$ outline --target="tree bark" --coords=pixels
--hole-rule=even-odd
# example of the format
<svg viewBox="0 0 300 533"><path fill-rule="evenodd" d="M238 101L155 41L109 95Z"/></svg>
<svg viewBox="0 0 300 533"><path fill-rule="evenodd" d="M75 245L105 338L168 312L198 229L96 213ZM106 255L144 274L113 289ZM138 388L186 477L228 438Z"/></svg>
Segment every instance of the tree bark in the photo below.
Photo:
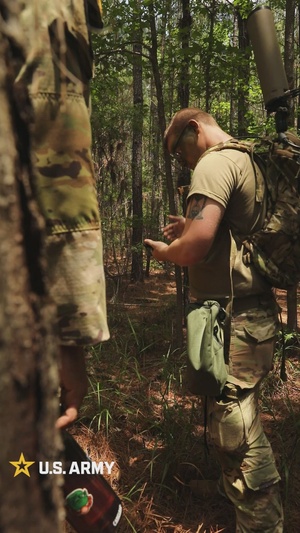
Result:
<svg viewBox="0 0 300 533"><path fill-rule="evenodd" d="M133 104L134 108L133 125L132 158L132 256L131 279L134 281L143 281L143 252L142 248L143 232L142 188L142 161L143 101L142 70L142 40L143 36L141 24L141 19L139 19L139 27L136 33L136 41L133 45L134 58L133 67Z"/></svg>
<svg viewBox="0 0 300 533"><path fill-rule="evenodd" d="M189 106L190 88L190 56L188 52L189 50L192 22L192 19L190 11L190 0L181 0L182 10L182 17L179 23L180 30L182 54L182 60L180 64L180 82L178 88L178 97L181 109ZM183 187L183 193L181 197L182 203L182 210L184 217L186 212L186 200L191 177L190 170L186 168L181 168L178 175L177 183L178 187ZM184 323L189 299L189 280L187 267L182 268L182 297L181 302L178 296L178 304L182 309L184 319Z"/></svg>
<svg viewBox="0 0 300 533"><path fill-rule="evenodd" d="M285 30L284 60L285 71L287 78L289 89L294 89L295 85L294 73L295 61L295 55L294 51L295 41L295 22L296 0L286 0L286 7ZM295 113L294 106L294 102L293 97L290 101L290 105L288 122L290 127L294 127Z"/></svg>
<svg viewBox="0 0 300 533"><path fill-rule="evenodd" d="M235 71L236 67L235 63L232 67L231 83L230 100L230 126L229 130L232 135L236 134L238 129L237 124L236 101L236 76ZM238 37L239 33L238 24L238 14L236 10L234 10L233 31L232 44L234 48L238 48Z"/></svg>
<svg viewBox="0 0 300 533"><path fill-rule="evenodd" d="M296 122L296 126L298 134L299 136L300 132L300 95L299 93L298 100L298 105ZM298 35L300 35L300 2L298 2ZM299 57L300 55L300 42L298 42L297 53L297 57ZM299 78L298 76L298 81L297 86L299 82Z"/></svg>
<svg viewBox="0 0 300 533"><path fill-rule="evenodd" d="M40 476L38 472L38 461L51 461L56 459L60 442L54 428L58 406L57 394L58 384L56 355L57 347L52 328L54 321L54 310L48 302L43 277L41 262L42 223L32 198L29 132L27 122L30 115L30 106L25 87L14 87L15 76L23 61L20 32L18 25L18 2L14 0L0 0L0 15L5 24L1 24L0 35L0 187L1 191L0 214L0 291L1 295L0 318L1 341L0 348L0 425L1 429L0 524L1 533L14 533L24 531L28 533L57 533L61 531L59 515L62 500L58 486L59 476ZM18 469L9 462L18 462L22 453L25 460L33 463L28 469L29 476L22 472L16 475Z"/></svg>
<svg viewBox="0 0 300 533"><path fill-rule="evenodd" d="M289 330L292 331L297 331L297 299L298 301L297 294L298 284L296 284L293 288L288 290L287 293L287 325Z"/></svg>
<svg viewBox="0 0 300 533"><path fill-rule="evenodd" d="M189 73L190 62L189 49L192 20L190 12L190 0L181 0L182 16L180 19L179 24L181 43L182 55L182 59L180 65L180 69L178 90L178 94L180 105L180 107L188 107L189 103L190 88Z"/></svg>
<svg viewBox="0 0 300 533"><path fill-rule="evenodd" d="M247 117L249 110L249 104L250 58L249 37L246 30L246 22L238 11L239 44L239 50L242 51L238 68L238 77L239 81L238 94L238 135L243 137L247 135L248 131L247 126Z"/></svg>
<svg viewBox="0 0 300 533"><path fill-rule="evenodd" d="M155 19L154 6L151 0L148 5L150 30L151 34L151 62L156 90L158 115L161 137L162 141L166 127L165 108L164 103L162 85L158 61L158 50L156 24ZM181 346L183 342L182 326L183 322L182 309L182 287L181 268L175 264L175 274L177 294L177 326L176 330L177 342ZM168 194L169 206L169 210L170 214L176 214L176 207L174 195L174 190L171 167L171 159L167 149L165 147L164 152L165 171Z"/></svg>
<svg viewBox="0 0 300 533"><path fill-rule="evenodd" d="M208 48L206 57L205 72L205 111L209 113L211 105L211 65L213 52L214 38L214 30L216 11L216 1L212 0L211 7L209 13L209 27L208 44Z"/></svg>
<svg viewBox="0 0 300 533"><path fill-rule="evenodd" d="M294 78L295 56L294 52L295 40L294 32L295 26L295 22L296 0L286 0L285 36L284 57L284 62L289 88L290 89L294 89L295 85ZM290 330L297 330L297 285L287 292L287 325ZM294 101L292 97L290 100L290 105L288 123L289 127L294 127L295 113Z"/></svg>

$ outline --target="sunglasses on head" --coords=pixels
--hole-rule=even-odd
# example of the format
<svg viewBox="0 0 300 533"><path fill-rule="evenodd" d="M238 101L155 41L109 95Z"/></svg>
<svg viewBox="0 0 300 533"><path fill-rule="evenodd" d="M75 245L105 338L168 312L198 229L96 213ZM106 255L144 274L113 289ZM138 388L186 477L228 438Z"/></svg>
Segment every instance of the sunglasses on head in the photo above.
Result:
<svg viewBox="0 0 300 533"><path fill-rule="evenodd" d="M177 157L180 156L176 150L181 141L187 127L188 127L188 123L187 125L185 125L177 139L172 149L171 154L174 158L178 160Z"/></svg>
<svg viewBox="0 0 300 533"><path fill-rule="evenodd" d="M174 159L178 164L182 166L186 165L186 161L184 157L178 152L170 154L172 159Z"/></svg>

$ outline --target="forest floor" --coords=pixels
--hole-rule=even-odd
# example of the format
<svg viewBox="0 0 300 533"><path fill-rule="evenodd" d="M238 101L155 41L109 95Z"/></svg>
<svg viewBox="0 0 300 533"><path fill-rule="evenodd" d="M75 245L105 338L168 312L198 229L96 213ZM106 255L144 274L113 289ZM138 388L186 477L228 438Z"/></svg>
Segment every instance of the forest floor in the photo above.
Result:
<svg viewBox="0 0 300 533"><path fill-rule="evenodd" d="M186 352L184 348L178 349L176 318L176 292L174 276L151 270L151 275L142 283L121 282L118 286L108 286L108 312L111 340L89 351L88 362L90 388L78 423L70 430L93 461L115 461L111 476L106 477L123 501L123 515L117 533L198 533L235 532L235 520L233 506L220 496L206 500L197 498L189 490L188 483L191 479L218 479L219 468L211 446L208 453L204 443L204 417L200 399L186 391L184 376ZM285 532L299 531L300 515L299 501L300 485L300 335L285 333L287 358L286 367L288 378L286 382L280 380L280 348L275 358L274 369L266 379L262 388L260 403L264 428L271 443L282 479L281 486L285 515ZM283 309L283 322L287 321L285 293L281 291L277 296ZM66 524L65 531L72 531Z"/></svg>

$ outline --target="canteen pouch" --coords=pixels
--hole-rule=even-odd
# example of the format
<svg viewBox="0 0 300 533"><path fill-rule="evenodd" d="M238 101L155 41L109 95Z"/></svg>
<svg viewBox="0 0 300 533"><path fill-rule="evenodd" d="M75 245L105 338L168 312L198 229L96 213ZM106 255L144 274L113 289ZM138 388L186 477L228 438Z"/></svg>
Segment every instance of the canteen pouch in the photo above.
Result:
<svg viewBox="0 0 300 533"><path fill-rule="evenodd" d="M196 303L190 303L187 316L187 352L188 356L187 369L187 378L189 390L194 394L205 396L211 396L215 397L220 395L226 382L228 372L224 357L224 324L226 316L226 312L217 301L211 300L206 300L202 304Z"/></svg>

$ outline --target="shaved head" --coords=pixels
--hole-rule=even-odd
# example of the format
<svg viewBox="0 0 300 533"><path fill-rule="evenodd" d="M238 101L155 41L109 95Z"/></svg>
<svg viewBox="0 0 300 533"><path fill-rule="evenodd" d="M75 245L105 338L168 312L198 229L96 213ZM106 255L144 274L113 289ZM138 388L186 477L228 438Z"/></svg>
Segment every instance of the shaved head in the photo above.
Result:
<svg viewBox="0 0 300 533"><path fill-rule="evenodd" d="M185 108L177 112L173 117L169 125L165 131L164 136L164 144L169 150L171 154L173 151L172 147L176 145L177 141L181 135L183 131L188 124L191 119L213 126L218 126L218 125L214 118L209 114L203 111L198 108L190 107L192 108ZM172 146L169 146L169 140L172 136Z"/></svg>

